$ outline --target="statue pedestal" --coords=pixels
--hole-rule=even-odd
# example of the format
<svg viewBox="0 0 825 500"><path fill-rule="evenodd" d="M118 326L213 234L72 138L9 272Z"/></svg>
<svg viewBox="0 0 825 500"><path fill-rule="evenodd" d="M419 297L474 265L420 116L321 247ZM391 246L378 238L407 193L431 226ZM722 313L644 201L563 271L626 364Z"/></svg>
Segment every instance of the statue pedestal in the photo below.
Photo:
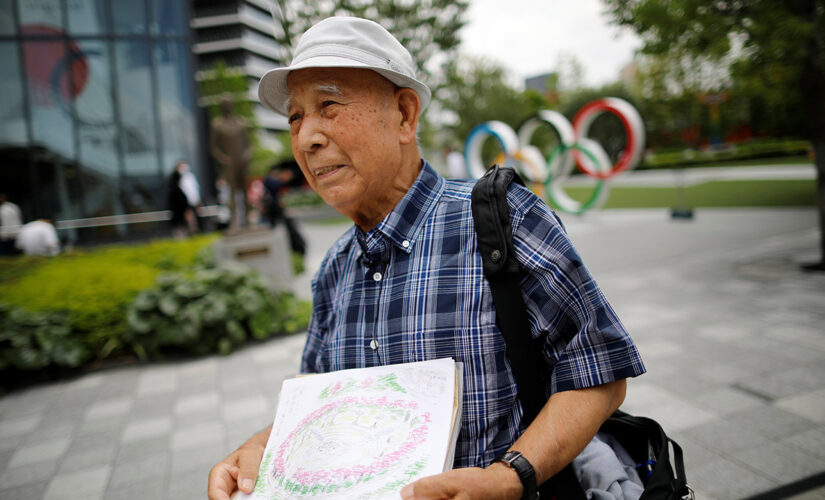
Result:
<svg viewBox="0 0 825 500"><path fill-rule="evenodd" d="M283 224L279 224L273 230L268 227L250 228L245 228L227 235L215 244L215 254L218 261L233 260L244 264L256 269L273 292L284 291L292 292L293 277L290 252L286 230Z"/></svg>

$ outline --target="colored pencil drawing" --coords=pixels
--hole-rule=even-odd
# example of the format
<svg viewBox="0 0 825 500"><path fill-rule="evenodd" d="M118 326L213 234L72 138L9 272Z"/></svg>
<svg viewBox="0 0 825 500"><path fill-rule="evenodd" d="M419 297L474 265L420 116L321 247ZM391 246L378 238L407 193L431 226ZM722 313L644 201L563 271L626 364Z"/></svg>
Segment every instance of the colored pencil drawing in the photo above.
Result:
<svg viewBox="0 0 825 500"><path fill-rule="evenodd" d="M396 365L397 370L385 367L344 372L303 377L285 382L271 435L260 468L253 499L281 500L315 499L380 500L398 497L399 489L420 477L442 471L450 448L453 395L441 388L432 387L437 379L446 380L455 374L455 369L440 368L428 374L417 373L407 365ZM415 395L423 388L411 386L422 383L432 389L423 399Z"/></svg>

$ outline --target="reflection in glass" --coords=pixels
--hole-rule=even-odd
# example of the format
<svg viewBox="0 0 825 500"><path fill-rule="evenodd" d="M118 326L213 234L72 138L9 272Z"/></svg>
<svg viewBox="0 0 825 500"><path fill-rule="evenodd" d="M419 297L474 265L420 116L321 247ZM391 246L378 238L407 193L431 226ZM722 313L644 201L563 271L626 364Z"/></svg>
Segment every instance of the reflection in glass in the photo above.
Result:
<svg viewBox="0 0 825 500"><path fill-rule="evenodd" d="M0 145L23 145L26 141L26 134L23 92L18 53L18 45L14 42L0 42L0 60L4 61L4 71L0 72L0 96L4 96L0 100Z"/></svg>
<svg viewBox="0 0 825 500"><path fill-rule="evenodd" d="M116 3L112 9L112 17L114 25L114 31L118 34L144 34L146 31L146 17L145 0L130 0ZM169 3L183 3L178 1L173 1Z"/></svg>
<svg viewBox="0 0 825 500"><path fill-rule="evenodd" d="M124 157L125 175L158 175L159 170L157 164L154 109L155 100L152 95L149 47L147 43L136 41L117 41L115 47L117 82L117 104L122 125L120 142Z"/></svg>
<svg viewBox="0 0 825 500"><path fill-rule="evenodd" d="M83 168L86 208L89 214L111 214L123 213L118 193L120 185L117 149L117 130L115 122L115 112L111 92L112 84L110 76L110 47L102 40L88 40L82 42L80 48L88 69L83 82L75 82L75 87L79 89L74 105L79 146L78 157Z"/></svg>
<svg viewBox="0 0 825 500"><path fill-rule="evenodd" d="M173 165L177 160L184 159L190 162L195 162L196 132L191 79L186 75L191 75L189 54L184 44L179 42L156 43L153 51L154 59L157 66L159 111L163 141L162 164L164 175L171 173Z"/></svg>
<svg viewBox="0 0 825 500"><path fill-rule="evenodd" d="M186 2L179 1L157 0L152 0L152 7L153 17L151 25L151 34L172 35L182 36L187 33L187 29L188 16Z"/></svg>
<svg viewBox="0 0 825 500"><path fill-rule="evenodd" d="M17 2L22 30L25 34L27 26L46 26L57 29L58 33L62 32L63 22L63 18L61 4L61 0L22 0Z"/></svg>
<svg viewBox="0 0 825 500"><path fill-rule="evenodd" d="M68 20L70 33L87 35L92 34L103 34L106 30L104 4L104 0L67 0Z"/></svg>
<svg viewBox="0 0 825 500"><path fill-rule="evenodd" d="M73 82L79 82L83 80L88 68L79 56L79 49L75 43L66 43L62 40L44 42L28 41L24 43L25 82L29 90L33 137L33 142L68 160L72 160L75 156L73 125L71 118L71 101L78 96L78 89L73 87Z"/></svg>
<svg viewBox="0 0 825 500"><path fill-rule="evenodd" d="M14 20L13 0L0 0L0 35L12 35L16 33L15 21Z"/></svg>

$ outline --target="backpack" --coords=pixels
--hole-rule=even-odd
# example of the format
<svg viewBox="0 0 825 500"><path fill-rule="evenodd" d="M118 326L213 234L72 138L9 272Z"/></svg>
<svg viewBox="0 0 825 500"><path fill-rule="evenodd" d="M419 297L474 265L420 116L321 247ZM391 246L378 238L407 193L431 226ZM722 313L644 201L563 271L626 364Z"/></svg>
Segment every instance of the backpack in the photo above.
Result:
<svg viewBox="0 0 825 500"><path fill-rule="evenodd" d="M543 375L541 355L531 336L523 334L530 331L520 285L520 267L515 256L507 197L508 186L512 182L525 185L514 169L493 165L477 182L472 191L471 205L485 276L489 281L497 314L497 322L504 338L526 423L532 422L546 402L544 390L548 382ZM615 437L637 464L637 470L644 485L641 500L672 500L693 498L692 490L687 486L681 447L666 435L661 426L650 418L633 416L618 410L600 427L600 432L605 432ZM539 486L540 498L556 498L560 500L584 500L586 496L573 471L572 465L568 465L554 477ZM669 459L672 448L673 462Z"/></svg>

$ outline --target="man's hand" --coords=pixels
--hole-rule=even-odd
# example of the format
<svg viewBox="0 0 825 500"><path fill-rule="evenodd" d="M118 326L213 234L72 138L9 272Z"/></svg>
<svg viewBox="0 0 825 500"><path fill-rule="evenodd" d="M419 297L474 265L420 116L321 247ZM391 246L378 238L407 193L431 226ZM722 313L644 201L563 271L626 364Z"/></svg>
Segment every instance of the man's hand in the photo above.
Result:
<svg viewBox="0 0 825 500"><path fill-rule="evenodd" d="M522 492L522 485L516 472L505 465L497 462L485 469L479 468L469 468L455 469L436 475L423 478L404 487L401 491L401 499L406 500L517 500L521 498Z"/></svg>
<svg viewBox="0 0 825 500"><path fill-rule="evenodd" d="M212 468L209 475L208 490L208 500L230 500L230 496L239 490L245 493L251 493L257 480L257 474L272 426L252 437L236 450Z"/></svg>

